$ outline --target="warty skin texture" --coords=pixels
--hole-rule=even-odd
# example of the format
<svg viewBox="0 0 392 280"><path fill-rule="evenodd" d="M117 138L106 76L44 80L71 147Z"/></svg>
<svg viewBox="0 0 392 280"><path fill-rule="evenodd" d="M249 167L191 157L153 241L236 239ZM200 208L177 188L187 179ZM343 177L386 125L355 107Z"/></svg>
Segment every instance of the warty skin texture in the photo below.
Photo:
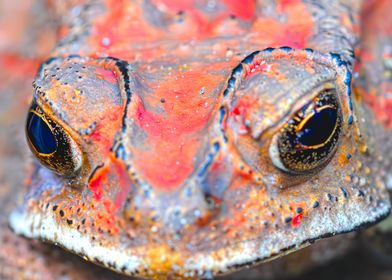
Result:
<svg viewBox="0 0 392 280"><path fill-rule="evenodd" d="M372 107L363 106L361 95L352 94L351 76L357 39L360 5L355 1L350 8L340 3L307 3L299 1L271 3L266 2L246 5L250 11L241 9L229 2L210 11L191 5L177 6L169 1L162 6L154 2L95 3L68 9L76 23L68 30L47 62L42 65L35 82L34 100L48 116L61 125L77 143L83 155L82 168L70 178L58 175L35 162L25 203L11 215L11 227L18 233L55 242L91 260L123 273L147 277L208 277L238 269L243 266L269 259L304 246L316 239L352 230L377 221L389 213L389 199L385 187L390 159L382 151L381 137L389 137L388 127L382 124L372 124ZM328 163L314 172L295 177L274 167L269 151L273 137L298 110L316 97L325 84L329 84L337 93L342 114L342 130L337 150ZM332 34L325 30L329 26L337 32ZM189 25L196 29L184 31Z"/></svg>

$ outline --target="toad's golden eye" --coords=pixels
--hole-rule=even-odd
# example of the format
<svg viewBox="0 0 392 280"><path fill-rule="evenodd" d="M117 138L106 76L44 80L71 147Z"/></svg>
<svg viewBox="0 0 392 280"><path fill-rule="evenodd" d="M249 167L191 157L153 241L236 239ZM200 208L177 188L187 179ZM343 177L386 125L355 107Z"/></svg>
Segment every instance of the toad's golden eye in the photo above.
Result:
<svg viewBox="0 0 392 280"><path fill-rule="evenodd" d="M82 165L82 154L79 147L66 130L53 120L39 108L36 103L33 103L30 108L27 118L26 125L26 134L29 146L31 150L40 161L40 162L60 175L69 176L75 175Z"/></svg>
<svg viewBox="0 0 392 280"><path fill-rule="evenodd" d="M297 112L295 116L287 122L278 134L274 136L269 151L272 161L276 167L284 171L292 173L300 174L304 172L311 171L321 167L328 162L334 153L338 144L342 121L341 111L337 95L335 89L329 89L323 91L310 103Z"/></svg>

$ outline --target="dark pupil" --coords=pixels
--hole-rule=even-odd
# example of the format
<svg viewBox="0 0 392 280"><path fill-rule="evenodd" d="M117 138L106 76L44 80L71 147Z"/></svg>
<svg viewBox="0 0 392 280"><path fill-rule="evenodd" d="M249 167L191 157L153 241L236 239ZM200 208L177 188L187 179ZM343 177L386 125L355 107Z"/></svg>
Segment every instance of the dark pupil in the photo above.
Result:
<svg viewBox="0 0 392 280"><path fill-rule="evenodd" d="M297 133L298 141L301 144L307 146L314 146L322 144L327 141L333 132L336 125L337 117L337 110L334 108L325 108L319 112L315 113L307 122L303 127L301 131Z"/></svg>
<svg viewBox="0 0 392 280"><path fill-rule="evenodd" d="M56 150L57 144L56 140L51 130L45 121L39 116L33 112L30 112L28 116L26 130L27 128L27 134L32 144L39 153L46 154L51 154Z"/></svg>

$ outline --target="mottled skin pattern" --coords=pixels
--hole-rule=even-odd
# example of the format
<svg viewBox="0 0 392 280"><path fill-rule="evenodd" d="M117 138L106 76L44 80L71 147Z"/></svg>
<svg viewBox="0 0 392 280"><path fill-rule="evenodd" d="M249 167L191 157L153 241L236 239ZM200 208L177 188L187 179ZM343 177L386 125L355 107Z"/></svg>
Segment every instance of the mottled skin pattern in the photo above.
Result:
<svg viewBox="0 0 392 280"><path fill-rule="evenodd" d="M230 0L212 7L186 1L181 4L169 1L132 2L120 1L96 2L70 8L75 4L56 4L66 24L60 33L63 38L39 71L35 83L34 101L71 136L83 154L81 168L70 177L59 176L36 162L33 167L25 202L11 215L11 227L18 233L55 242L91 260L123 273L147 277L206 277L229 272L250 264L266 260L299 248L318 238L354 230L361 226L376 222L389 213L389 199L385 189L391 170L391 161L386 139L390 139L391 118L387 79L372 79L373 72L359 64L357 90L352 95L351 76L359 33L361 3L286 1L250 2L240 7ZM327 84L337 92L342 115L342 130L338 147L327 163L315 171L295 176L281 171L275 167L269 151L274 137L301 107L313 100ZM375 102L367 94L378 95Z"/></svg>

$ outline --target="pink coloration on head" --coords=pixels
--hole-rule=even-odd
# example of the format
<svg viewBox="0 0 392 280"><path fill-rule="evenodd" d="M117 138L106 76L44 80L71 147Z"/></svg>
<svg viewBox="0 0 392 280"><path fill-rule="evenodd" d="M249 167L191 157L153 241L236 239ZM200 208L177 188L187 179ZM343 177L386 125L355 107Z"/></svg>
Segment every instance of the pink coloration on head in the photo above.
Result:
<svg viewBox="0 0 392 280"><path fill-rule="evenodd" d="M146 96L144 102L139 100L136 111L136 117L138 125L147 134L146 149L135 151L136 163L138 168L152 185L165 190L172 190L180 186L194 169L194 159L201 146L204 131L210 119L212 111L216 105L214 101L213 90L220 81L218 76L211 75L206 76L204 71L193 70L185 72L172 76L158 84L151 85L155 92L154 96ZM148 111L144 103L148 103L150 107ZM158 154L165 154L165 157L157 157ZM201 89L206 93L200 94ZM159 108L164 109L158 113ZM193 83L189 84L190 79Z"/></svg>
<svg viewBox="0 0 392 280"><path fill-rule="evenodd" d="M245 134L249 132L249 130L246 125L246 120L250 118L251 116L252 110L256 109L257 100L247 96L240 98L238 102L235 107L234 107L230 113L232 116L233 122L237 125L238 133L243 134Z"/></svg>
<svg viewBox="0 0 392 280"><path fill-rule="evenodd" d="M254 24L254 30L258 32L258 36L262 38L268 38L270 42L268 46L289 46L293 48L304 48L312 35L314 31L314 23L305 5L300 1L293 0L295 1L285 1L284 9L281 12L287 16L287 23L282 23L272 18L266 17L257 19Z"/></svg>
<svg viewBox="0 0 392 280"><path fill-rule="evenodd" d="M106 168L102 168L97 170L99 171L95 173L93 179L92 177L89 183L89 187L93 194L93 198L97 200L101 200L102 198L103 191L103 187L107 178L108 169Z"/></svg>
<svg viewBox="0 0 392 280"><path fill-rule="evenodd" d="M247 0L243 1L231 0L224 0L224 2L228 7L229 13L241 19L246 20L252 20L255 15L255 0Z"/></svg>
<svg viewBox="0 0 392 280"><path fill-rule="evenodd" d="M93 205L103 205L100 211L95 218L95 223L102 228L109 230L114 234L119 231L117 224L117 216L118 212L124 203L130 191L132 184L126 170L126 167L124 163L120 161L112 155L111 155L108 162L106 162L104 166L98 168L89 182L89 188L92 193ZM115 183L115 188L111 185Z"/></svg>
<svg viewBox="0 0 392 280"><path fill-rule="evenodd" d="M116 72L112 70L108 70L103 68L96 68L96 73L97 77L107 81L115 85L118 83L118 76Z"/></svg>
<svg viewBox="0 0 392 280"><path fill-rule="evenodd" d="M16 77L26 76L26 73L31 73L32 76L34 72L35 72L38 67L40 63L39 60L35 59L28 59L25 57L21 57L11 53L7 54L8 53L0 53L0 65L6 67L8 72L12 72ZM0 79L1 82L1 80L2 76Z"/></svg>
<svg viewBox="0 0 392 280"><path fill-rule="evenodd" d="M374 91L365 93L363 95L364 100L367 104L375 113L375 115L379 122L387 128L392 129L392 99L385 96L379 95ZM391 84L385 83L380 86L380 90L385 93L392 92L392 88Z"/></svg>
<svg viewBox="0 0 392 280"><path fill-rule="evenodd" d="M286 11L286 10L291 8L292 5L295 5L300 4L301 1L299 0L279 0L278 2L277 0L277 5L276 10L281 13Z"/></svg>

